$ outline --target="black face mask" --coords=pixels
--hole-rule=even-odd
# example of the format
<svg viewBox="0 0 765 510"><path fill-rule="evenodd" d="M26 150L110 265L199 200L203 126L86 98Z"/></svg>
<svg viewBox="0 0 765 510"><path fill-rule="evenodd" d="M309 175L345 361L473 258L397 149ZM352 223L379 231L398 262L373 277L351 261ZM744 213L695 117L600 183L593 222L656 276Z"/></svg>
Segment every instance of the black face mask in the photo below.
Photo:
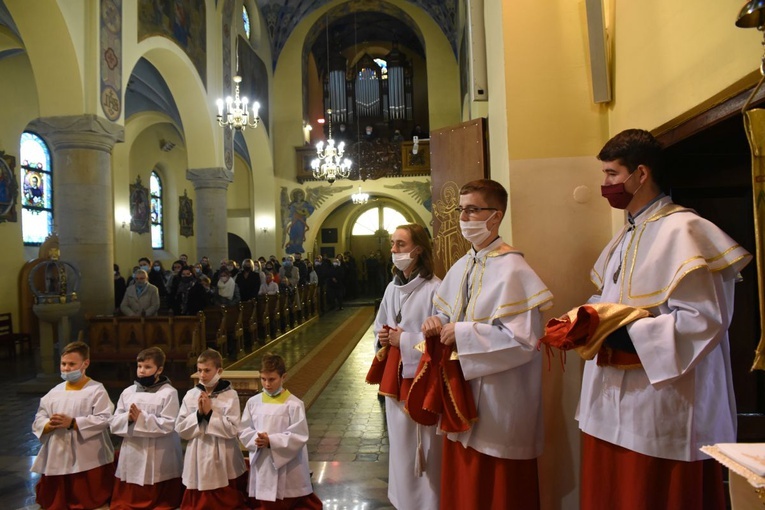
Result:
<svg viewBox="0 0 765 510"><path fill-rule="evenodd" d="M194 278L191 276L182 276L181 279L184 282L188 283L194 281Z"/></svg>
<svg viewBox="0 0 765 510"><path fill-rule="evenodd" d="M156 383L158 378L158 374L156 373L155 374L148 376L142 377L138 377L134 380L143 387L149 387Z"/></svg>

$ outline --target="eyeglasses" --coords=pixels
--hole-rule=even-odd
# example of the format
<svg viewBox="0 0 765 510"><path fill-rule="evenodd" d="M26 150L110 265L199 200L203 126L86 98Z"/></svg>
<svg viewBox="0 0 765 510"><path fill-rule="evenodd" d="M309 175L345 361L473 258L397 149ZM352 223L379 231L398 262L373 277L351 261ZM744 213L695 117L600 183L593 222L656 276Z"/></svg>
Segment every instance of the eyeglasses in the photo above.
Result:
<svg viewBox="0 0 765 510"><path fill-rule="evenodd" d="M493 211L497 211L497 208L487 207L477 207L471 206L465 207L459 206L454 209L461 215L463 212L469 216L476 216L480 212L486 210Z"/></svg>

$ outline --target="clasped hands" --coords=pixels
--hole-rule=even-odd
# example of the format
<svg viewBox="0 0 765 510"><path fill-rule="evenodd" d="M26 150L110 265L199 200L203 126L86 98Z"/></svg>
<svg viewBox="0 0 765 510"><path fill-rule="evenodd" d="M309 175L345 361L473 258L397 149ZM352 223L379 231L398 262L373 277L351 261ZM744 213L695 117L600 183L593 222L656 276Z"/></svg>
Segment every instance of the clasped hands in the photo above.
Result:
<svg viewBox="0 0 765 510"><path fill-rule="evenodd" d="M198 410L201 415L208 415L212 410L212 403L210 398L208 394L203 391L200 395L198 399Z"/></svg>
<svg viewBox="0 0 765 510"><path fill-rule="evenodd" d="M255 441L255 445L259 448L270 447L270 441L266 432L258 432Z"/></svg>
<svg viewBox="0 0 765 510"><path fill-rule="evenodd" d="M51 416L49 420L49 424L51 429L67 429L73 426L74 422L74 417L65 414L57 413Z"/></svg>
<svg viewBox="0 0 765 510"><path fill-rule="evenodd" d="M400 347L400 337L403 330L396 328L392 328L385 326L378 334L378 341L382 347L389 345L396 347Z"/></svg>

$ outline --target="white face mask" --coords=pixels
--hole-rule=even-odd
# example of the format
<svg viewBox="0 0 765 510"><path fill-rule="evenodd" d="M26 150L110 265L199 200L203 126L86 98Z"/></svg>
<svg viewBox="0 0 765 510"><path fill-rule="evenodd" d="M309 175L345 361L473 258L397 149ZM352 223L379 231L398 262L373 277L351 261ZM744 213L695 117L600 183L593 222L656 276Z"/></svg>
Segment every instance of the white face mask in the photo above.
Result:
<svg viewBox="0 0 765 510"><path fill-rule="evenodd" d="M208 382L206 383L201 383L207 388L214 388L217 384L221 377L221 373L216 373L214 377Z"/></svg>
<svg viewBox="0 0 765 510"><path fill-rule="evenodd" d="M460 220L460 225L462 236L474 246L481 245L491 234L491 233L487 226L488 221L495 215L497 211L494 211L490 217L482 221L464 221Z"/></svg>
<svg viewBox="0 0 765 510"><path fill-rule="evenodd" d="M411 255L411 251L406 253L392 253L392 262L395 266L395 267L401 271L405 271L412 263L413 259Z"/></svg>

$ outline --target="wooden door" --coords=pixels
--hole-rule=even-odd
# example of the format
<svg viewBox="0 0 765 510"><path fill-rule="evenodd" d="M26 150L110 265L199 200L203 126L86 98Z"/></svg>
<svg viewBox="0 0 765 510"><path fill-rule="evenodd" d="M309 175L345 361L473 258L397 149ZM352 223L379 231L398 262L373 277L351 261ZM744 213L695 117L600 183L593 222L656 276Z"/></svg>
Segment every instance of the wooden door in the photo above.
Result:
<svg viewBox="0 0 765 510"><path fill-rule="evenodd" d="M488 172L487 135L485 119L479 118L458 125L431 131L430 135L433 229L434 242L435 274L442 279L451 266L470 249L470 244L462 237L459 226L459 215L455 209L459 204L459 190L462 185L473 180L487 178Z"/></svg>
<svg viewBox="0 0 765 510"><path fill-rule="evenodd" d="M694 209L702 216L713 222L751 253L755 254L755 247L750 154L741 116L735 112L722 120L718 118L695 133L671 144L667 149L671 194L675 202ZM760 334L757 285L757 268L753 260L741 273L743 280L736 285L733 319L729 331L734 388L738 417L738 442L765 442L765 372L750 372ZM658 138L666 143L670 137Z"/></svg>

